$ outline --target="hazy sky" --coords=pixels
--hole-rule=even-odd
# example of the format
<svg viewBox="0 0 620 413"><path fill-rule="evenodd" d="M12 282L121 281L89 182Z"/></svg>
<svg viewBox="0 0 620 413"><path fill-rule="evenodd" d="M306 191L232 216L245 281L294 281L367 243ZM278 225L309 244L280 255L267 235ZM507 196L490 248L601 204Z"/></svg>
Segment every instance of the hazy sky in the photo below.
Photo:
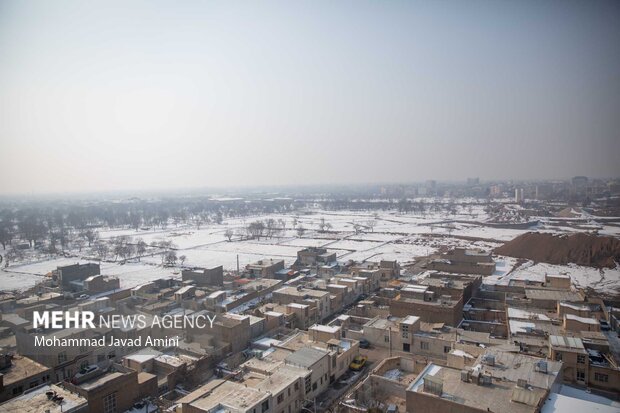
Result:
<svg viewBox="0 0 620 413"><path fill-rule="evenodd" d="M422 181L426 179L505 178L551 178L584 175L599 177L620 175L620 3L589 1L476 2L324 1L301 2L225 1L1 1L0 6L0 193L17 193L219 186Z"/></svg>

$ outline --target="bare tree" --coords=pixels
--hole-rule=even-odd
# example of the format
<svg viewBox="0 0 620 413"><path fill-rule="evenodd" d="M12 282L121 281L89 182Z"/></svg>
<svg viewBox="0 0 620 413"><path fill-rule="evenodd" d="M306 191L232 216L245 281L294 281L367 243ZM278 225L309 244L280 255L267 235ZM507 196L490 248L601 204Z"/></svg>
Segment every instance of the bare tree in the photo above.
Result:
<svg viewBox="0 0 620 413"><path fill-rule="evenodd" d="M100 259L104 260L106 259L109 252L109 246L103 241L98 241L92 246L93 250L97 255Z"/></svg>
<svg viewBox="0 0 620 413"><path fill-rule="evenodd" d="M14 248L10 248L5 254L4 259L5 257L5 267L7 267L11 264L9 263L15 261L22 259L23 259L23 252L19 249Z"/></svg>
<svg viewBox="0 0 620 413"><path fill-rule="evenodd" d="M198 214L194 215L193 214L192 220L198 231L199 230L200 230L201 225L204 223L204 220L202 215Z"/></svg>
<svg viewBox="0 0 620 413"><path fill-rule="evenodd" d="M265 229L265 224L261 221L255 221L251 223L247 226L247 231L250 237L255 238L261 240L259 239L263 236Z"/></svg>
<svg viewBox="0 0 620 413"><path fill-rule="evenodd" d="M266 229L266 235L268 238L272 238L275 232L276 228L276 221L272 218L268 218L265 225Z"/></svg>
<svg viewBox="0 0 620 413"><path fill-rule="evenodd" d="M220 224L222 224L223 220L223 216L221 211L217 211L213 219L215 223Z"/></svg>
<svg viewBox="0 0 620 413"><path fill-rule="evenodd" d="M90 247L93 242L98 238L98 232L92 229L88 229L86 230L81 232L80 235L88 241L88 246Z"/></svg>
<svg viewBox="0 0 620 413"><path fill-rule="evenodd" d="M370 232L374 232L374 228L376 225L376 221L374 220L371 220L367 221L366 226L372 231Z"/></svg>
<svg viewBox="0 0 620 413"><path fill-rule="evenodd" d="M299 237L303 237L303 236L306 231L306 229L302 226L304 225L299 225L297 228L297 233Z"/></svg>
<svg viewBox="0 0 620 413"><path fill-rule="evenodd" d="M77 247L79 252L81 252L83 247L86 245L86 241L85 240L81 238L78 238L73 242L76 247Z"/></svg>
<svg viewBox="0 0 620 413"><path fill-rule="evenodd" d="M176 251L172 250L168 251L167 251L165 255L165 261L167 265L175 265L177 261L177 256Z"/></svg>
<svg viewBox="0 0 620 413"><path fill-rule="evenodd" d="M179 255L179 259L181 266L183 266L185 261L186 261L187 257L185 255L181 255L180 257Z"/></svg>
<svg viewBox="0 0 620 413"><path fill-rule="evenodd" d="M231 228L227 228L224 234L227 239L230 243L234 234L233 230Z"/></svg>
<svg viewBox="0 0 620 413"><path fill-rule="evenodd" d="M144 255L147 249L147 245L145 241L141 238L137 240L136 245L136 252L138 256L138 260L140 261L142 256Z"/></svg>
<svg viewBox="0 0 620 413"><path fill-rule="evenodd" d="M4 222L0 222L0 243L4 249L2 250L6 250L6 244L9 243L9 245L12 238L12 229L10 224Z"/></svg>

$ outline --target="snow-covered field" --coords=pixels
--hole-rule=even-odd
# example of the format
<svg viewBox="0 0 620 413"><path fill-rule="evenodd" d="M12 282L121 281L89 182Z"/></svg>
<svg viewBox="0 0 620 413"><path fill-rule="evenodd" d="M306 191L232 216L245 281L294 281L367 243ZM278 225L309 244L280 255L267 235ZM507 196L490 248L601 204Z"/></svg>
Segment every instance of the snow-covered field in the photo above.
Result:
<svg viewBox="0 0 620 413"><path fill-rule="evenodd" d="M601 292L609 292L613 290L618 290L620 286L620 267L600 269L589 267L579 266L574 264L564 265L556 265L544 263L535 263L528 261L511 272L500 274L497 270L493 277L486 277L484 280L485 284L492 284L507 285L512 281L523 281L527 280L537 282L545 282L545 275L568 275L575 286L582 288L589 287Z"/></svg>
<svg viewBox="0 0 620 413"><path fill-rule="evenodd" d="M489 218L481 204L469 207L457 206L455 215L449 215L444 211L428 212L424 215L391 211L373 212L315 210L291 213L227 219L221 224L209 223L198 228L190 225L169 226L165 229L134 230L129 228L100 230L100 238L105 241L120 236L130 236L134 242L141 238L148 244L165 240L173 242L178 257L185 256L184 266L212 267L222 265L229 270L236 269L238 260L240 267L264 258L284 259L286 265L293 264L298 250L307 247L324 247L335 252L340 261L354 260L361 261L397 260L403 264L414 263L416 259L454 247L480 248L490 250L528 231L554 232L576 232L570 218L563 221L544 219L536 227L528 229L502 229L482 223ZM590 286L599 290L620 289L620 270L603 270L572 266L554 266L546 264L524 265L512 272L517 260L507 257L496 257L497 269L495 274L485 279L486 283L507 283L512 279L544 277L544 273L565 273L570 275L577 286ZM0 271L0 290L23 290L29 288L58 266L94 259L94 254L86 247L81 253L70 251L74 258L37 257L36 262L12 263L10 267ZM124 265L114 262L103 262L101 273L120 277L122 287L130 287L161 277L179 277L180 268L163 268L159 254L130 261ZM250 240L242 239L241 235L248 224L259 219L264 221L271 219L285 221L285 230L272 237ZM592 219L583 230L597 229L601 232L619 236L619 227L597 223ZM319 225L323 222L330 225L327 231L319 232ZM235 234L229 242L225 235L228 229ZM301 225L306 231L300 236L297 230Z"/></svg>

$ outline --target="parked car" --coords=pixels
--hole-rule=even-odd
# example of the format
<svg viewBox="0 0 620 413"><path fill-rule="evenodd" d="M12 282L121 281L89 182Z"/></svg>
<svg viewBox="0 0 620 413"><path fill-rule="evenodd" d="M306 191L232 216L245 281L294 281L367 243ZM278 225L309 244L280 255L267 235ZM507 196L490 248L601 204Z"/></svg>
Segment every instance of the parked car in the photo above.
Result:
<svg viewBox="0 0 620 413"><path fill-rule="evenodd" d="M370 342L367 340L363 338L359 340L359 347L363 349L367 349L370 348Z"/></svg>
<svg viewBox="0 0 620 413"><path fill-rule="evenodd" d="M367 356L361 356L357 355L350 364L349 367L352 370L357 371L362 370L365 365L367 360Z"/></svg>
<svg viewBox="0 0 620 413"><path fill-rule="evenodd" d="M608 322L604 320L600 320L600 327L602 331L609 331L611 328Z"/></svg>

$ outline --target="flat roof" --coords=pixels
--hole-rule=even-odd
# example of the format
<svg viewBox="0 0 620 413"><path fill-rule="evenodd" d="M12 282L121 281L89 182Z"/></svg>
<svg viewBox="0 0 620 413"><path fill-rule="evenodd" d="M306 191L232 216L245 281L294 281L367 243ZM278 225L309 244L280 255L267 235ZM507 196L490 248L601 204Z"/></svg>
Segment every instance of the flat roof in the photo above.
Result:
<svg viewBox="0 0 620 413"><path fill-rule="evenodd" d="M410 315L408 316L407 316L399 322L402 324L412 325L419 321L421 317Z"/></svg>
<svg viewBox="0 0 620 413"><path fill-rule="evenodd" d="M582 302L585 300L583 296L577 292L571 291L565 291L542 289L526 289L525 294L528 299L550 300L561 301L578 302Z"/></svg>
<svg viewBox="0 0 620 413"><path fill-rule="evenodd" d="M580 413L584 412L595 413L617 413L619 408L613 406L575 398L556 393L551 393L542 407L540 413Z"/></svg>
<svg viewBox="0 0 620 413"><path fill-rule="evenodd" d="M286 305L295 308L301 308L301 309L309 307L309 305L296 303L291 303Z"/></svg>
<svg viewBox="0 0 620 413"><path fill-rule="evenodd" d="M182 403L191 396L198 396L192 401L186 401L191 405L205 411L211 411L219 406L241 411L245 411L270 397L268 394L236 382L218 380L214 380L178 401Z"/></svg>
<svg viewBox="0 0 620 413"><path fill-rule="evenodd" d="M69 391L59 386L53 384L40 387L32 391L0 404L0 413L12 413L16 412L25 413L55 413L59 412L70 413L81 409L87 406L87 400L78 394ZM53 400L49 400L46 394L47 391L55 392L58 396L63 397L62 404L59 404Z"/></svg>
<svg viewBox="0 0 620 413"><path fill-rule="evenodd" d="M561 347L569 349L586 351L585 350L583 343L581 339L576 337L570 337L554 335L550 335L549 340L550 344L554 347Z"/></svg>
<svg viewBox="0 0 620 413"><path fill-rule="evenodd" d="M11 367L4 369L0 372L3 376L3 381L5 386L36 375L51 369L29 358L20 356L16 356L11 361Z"/></svg>
<svg viewBox="0 0 620 413"><path fill-rule="evenodd" d="M314 348L309 347L305 347L298 350L286 357L285 362L289 364L300 366L308 368L318 362L324 357L328 354L328 352Z"/></svg>
<svg viewBox="0 0 620 413"><path fill-rule="evenodd" d="M538 311L532 311L519 308L509 307L507 310L509 318L522 319L537 320L550 321L550 317L544 314L542 309Z"/></svg>
<svg viewBox="0 0 620 413"><path fill-rule="evenodd" d="M576 316L576 315L569 314L565 314L565 318L569 320L572 320L577 321L581 323L587 324L598 325L599 323L596 319L592 318Z"/></svg>
<svg viewBox="0 0 620 413"><path fill-rule="evenodd" d="M338 326L330 326L318 324L317 324L310 326L309 330L315 330L319 331L333 334L337 332L342 328Z"/></svg>
<svg viewBox="0 0 620 413"><path fill-rule="evenodd" d="M519 380L526 380L529 385L544 389L550 390L556 378L562 367L562 362L543 359L518 353L500 351L490 348L482 355L478 359L479 364L485 372L489 373L495 378L500 378L515 383ZM482 363L483 358L490 355L494 356L495 361L493 366ZM546 362L547 373L543 373L537 370L537 363Z"/></svg>
<svg viewBox="0 0 620 413"><path fill-rule="evenodd" d="M114 372L112 373L108 373L86 382L79 385L82 389L89 391L101 386L120 377L125 374L118 372Z"/></svg>
<svg viewBox="0 0 620 413"><path fill-rule="evenodd" d="M429 397L435 398L485 411L490 408L492 411L499 412L524 413L532 413L536 411L535 406L513 402L513 392L517 387L515 382L493 380L492 385L479 385L473 382L465 382L461 380L461 370L445 367L441 367L431 363L420 374L407 390L423 394ZM442 385L441 397L424 391L424 381L425 377L431 377L433 381ZM541 389L533 388L529 390L525 390L532 399L540 400L547 393Z"/></svg>

